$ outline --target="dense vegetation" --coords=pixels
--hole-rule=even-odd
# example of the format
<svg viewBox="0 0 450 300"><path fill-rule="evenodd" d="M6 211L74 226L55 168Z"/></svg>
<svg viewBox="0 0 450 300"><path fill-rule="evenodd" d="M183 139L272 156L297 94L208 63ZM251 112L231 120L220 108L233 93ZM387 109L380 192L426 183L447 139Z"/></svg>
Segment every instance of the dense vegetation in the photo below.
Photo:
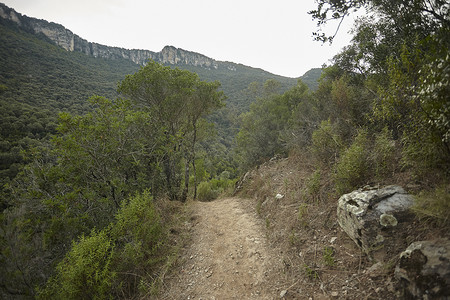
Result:
<svg viewBox="0 0 450 300"><path fill-rule="evenodd" d="M87 99L93 95L100 95L113 99L117 97L116 84L127 74L134 73L139 67L133 63L125 60L118 60L114 61L89 57L81 53L70 53L54 45L43 37L39 38L32 34L22 30L12 23L0 17L0 123L1 127L0 140L0 155L1 159L0 174L0 187L15 177L25 160L20 151L36 145L36 141L46 139L51 134L55 134L58 112L70 112L76 114L86 113L90 108ZM1 207L6 206L3 202Z"/></svg>
<svg viewBox="0 0 450 300"><path fill-rule="evenodd" d="M334 58L333 64L323 70L313 70L305 79L323 73L316 86L299 80L295 86L289 87L291 80L268 76L262 71L240 66L240 77L226 71L211 73L204 69L188 66L194 73L151 62L140 68L129 61L96 59L80 53L70 53L3 20L0 25L1 183L1 215L0 296L77 299L130 298L150 295L158 290L158 281L172 262L177 244L171 237L177 217L173 200L185 201L188 197L211 201L231 185L235 176L275 156L298 155L311 161L316 169L308 180L312 193L326 194L320 190L325 180L332 196L367 184L390 183L406 176L414 179L419 195L416 208L420 215L428 217L437 225L448 226L450 150L449 94L450 90L449 23L447 4L443 1L352 1L320 0L312 15L322 26L331 19L339 20L355 9L366 8L368 13L356 22L353 41ZM333 38L317 32L317 39L328 42ZM223 109L226 95L228 107Z"/></svg>
<svg viewBox="0 0 450 300"><path fill-rule="evenodd" d="M168 224L161 219L171 220L172 216L160 216L165 197L185 201L188 195L195 194L197 183L190 171L191 165L195 175L198 144L209 135L210 125L204 116L223 105L223 92L219 91L219 82L202 82L196 74L164 66L151 62L133 75L128 75L120 84L118 89L123 98L113 101L97 96L90 99L91 111L82 116L66 113L60 114L56 133L47 144L41 144L27 152L31 161L7 188L10 193L8 207L2 214L2 251L1 256L3 293L74 299L103 298L107 295L125 297L140 293L153 293L158 276L169 262L171 249L167 249ZM189 187L192 178L194 187Z"/></svg>
<svg viewBox="0 0 450 300"><path fill-rule="evenodd" d="M25 161L21 151L27 149L36 144L36 140L46 139L55 132L58 112L67 112L75 114L85 114L90 108L87 99L95 94L111 99L117 97L117 83L127 75L136 72L140 67L129 60L95 58L80 52L68 52L52 43L48 38L41 34L35 35L28 17L21 17L21 26L0 17L0 111L1 117L0 154L1 158L0 173L0 184L2 191L4 185L14 178ZM250 104L254 99L252 94L247 91L248 85L253 82L263 83L269 79L275 79L281 83L281 92L295 85L296 79L277 76L262 70L231 63L235 68L210 69L181 64L179 67L196 73L205 81L219 81L227 97L227 106L213 113L209 118L215 125L218 136L205 143L205 149L210 155L205 165L208 169L208 173L215 176L225 171L235 174L236 163L229 150L234 143L233 139L239 127L237 116L248 109ZM315 78L320 74L320 68L305 74L308 84L314 87ZM7 13L12 9L0 4ZM216 157L227 157L221 161ZM6 207L5 202L0 207Z"/></svg>
<svg viewBox="0 0 450 300"><path fill-rule="evenodd" d="M324 69L317 91L309 91L301 84L281 95L267 94L259 97L242 119L242 124L237 140L241 169L245 170L275 156L296 153L305 159L311 160L316 170L310 180L333 187L331 191L321 193L336 196L367 184L402 183L402 178L409 178L406 182L413 183L414 191L418 193L416 209L420 216L431 217L432 222L444 225L450 223L447 214L450 207L449 195L450 145L450 55L450 24L448 3L444 1L403 1L346 1L320 0L318 8L310 13L317 21L321 29L333 19L339 21L355 10L366 8L366 15L359 18L354 27L352 42L333 58L333 64ZM314 34L319 41L332 41L333 36L328 36L320 30Z"/></svg>

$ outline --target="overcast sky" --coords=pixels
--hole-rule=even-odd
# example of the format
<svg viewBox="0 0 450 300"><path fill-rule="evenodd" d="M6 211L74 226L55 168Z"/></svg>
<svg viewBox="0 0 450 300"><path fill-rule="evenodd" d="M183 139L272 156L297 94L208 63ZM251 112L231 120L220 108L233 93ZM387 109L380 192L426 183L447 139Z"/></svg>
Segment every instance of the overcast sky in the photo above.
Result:
<svg viewBox="0 0 450 300"><path fill-rule="evenodd" d="M91 42L131 49L143 49L159 52L164 46L169 45L203 54L216 60L229 61L263 69L275 74L291 77L299 77L312 67L319 67L331 58L350 41L349 31L354 20L350 19L343 25L332 46L313 41L312 33L315 29L315 23L307 12L315 8L314 0L157 0L0 0L8 6L25 15L61 24L79 36ZM335 26L328 26L328 33L334 32Z"/></svg>

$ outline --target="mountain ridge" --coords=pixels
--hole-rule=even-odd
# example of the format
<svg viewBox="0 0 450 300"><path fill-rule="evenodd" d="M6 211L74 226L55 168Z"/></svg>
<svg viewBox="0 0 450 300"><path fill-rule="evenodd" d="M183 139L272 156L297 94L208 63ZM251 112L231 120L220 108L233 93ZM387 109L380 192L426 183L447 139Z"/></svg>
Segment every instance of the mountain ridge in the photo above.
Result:
<svg viewBox="0 0 450 300"><path fill-rule="evenodd" d="M139 65L145 65L150 58L158 63L174 65L188 65L210 69L226 69L230 71L236 71L237 66L249 67L244 65L226 61L219 61L202 54L168 45L158 52L142 49L128 49L119 47L109 46L87 41L62 25L44 20L26 16L18 12L2 3L0 3L0 17L13 23L20 28L37 35L42 34L54 43L67 51L76 52L80 52L91 56L109 59L127 59ZM250 67L261 72L287 78L292 78L274 74L259 68Z"/></svg>

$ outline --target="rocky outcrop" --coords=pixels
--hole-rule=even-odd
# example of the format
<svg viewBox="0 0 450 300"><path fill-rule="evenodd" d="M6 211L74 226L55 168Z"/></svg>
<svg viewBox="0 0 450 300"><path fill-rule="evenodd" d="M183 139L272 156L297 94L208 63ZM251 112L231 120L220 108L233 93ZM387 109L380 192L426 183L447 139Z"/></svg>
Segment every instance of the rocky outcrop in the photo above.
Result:
<svg viewBox="0 0 450 300"><path fill-rule="evenodd" d="M401 253L400 258L395 270L395 275L403 287L405 293L403 297L417 299L450 299L450 242L447 238L431 241L421 241L412 243L405 251Z"/></svg>
<svg viewBox="0 0 450 300"><path fill-rule="evenodd" d="M171 46L166 46L159 52L153 52L148 50L134 49L127 49L116 47L111 47L87 41L61 25L43 20L28 17L21 14L3 4L0 3L0 18L11 22L23 29L27 31L38 35L42 34L57 45L68 51L72 51L81 52L96 57L110 59L128 59L139 65L144 65L151 59L159 63L177 65L182 64L196 66L211 69L225 68L232 71L236 71L236 67L234 63L220 62L198 53L188 51Z"/></svg>
<svg viewBox="0 0 450 300"><path fill-rule="evenodd" d="M403 242L402 235L405 235L405 228L413 217L409 210L413 203L413 198L409 195L400 186L389 186L382 188L372 188L360 189L341 196L338 202L337 215L340 226L359 247L371 258L377 260L383 260L385 253L392 249L396 249L400 246L397 244Z"/></svg>

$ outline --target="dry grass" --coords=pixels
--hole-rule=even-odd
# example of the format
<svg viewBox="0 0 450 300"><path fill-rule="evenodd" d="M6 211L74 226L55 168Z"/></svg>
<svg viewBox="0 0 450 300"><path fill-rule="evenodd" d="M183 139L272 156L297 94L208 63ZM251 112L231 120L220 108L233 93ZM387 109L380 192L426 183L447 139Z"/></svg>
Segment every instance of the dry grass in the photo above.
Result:
<svg viewBox="0 0 450 300"><path fill-rule="evenodd" d="M341 229L337 222L336 212L338 196L335 192L330 169L323 167L319 170L309 163L310 159L304 155L296 153L287 159L282 159L267 162L251 172L250 180L246 182L239 196L252 199L250 203L256 210L263 224L267 224L267 235L271 244L280 254L280 261L283 265L284 271L283 277L289 290L287 299L330 296L337 294L340 299L369 299L390 298L395 294L396 286L392 275L397 255L402 249L393 249L389 254L382 268L372 272L367 271L374 263L364 256L356 245ZM415 220L408 232L410 242L443 234L443 231L429 230L430 226L422 226L419 220ZM400 184L404 186L411 184L411 180L408 174L397 174L392 181L386 180L391 184ZM284 195L283 199L275 199L276 194Z"/></svg>

